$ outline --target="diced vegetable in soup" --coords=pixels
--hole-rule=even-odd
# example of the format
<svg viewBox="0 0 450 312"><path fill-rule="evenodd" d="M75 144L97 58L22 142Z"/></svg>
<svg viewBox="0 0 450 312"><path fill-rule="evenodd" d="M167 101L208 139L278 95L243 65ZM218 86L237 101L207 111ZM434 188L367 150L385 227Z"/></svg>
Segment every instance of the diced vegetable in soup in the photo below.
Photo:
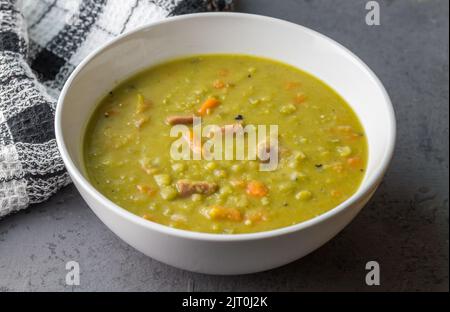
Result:
<svg viewBox="0 0 450 312"><path fill-rule="evenodd" d="M345 101L324 82L294 67L268 59L241 55L201 55L176 60L148 69L121 84L102 99L89 122L84 139L84 161L87 174L93 185L109 199L125 209L150 221L181 229L202 232L233 234L264 231L293 225L327 212L349 198L358 188L364 176L367 159L367 144L363 129L356 115ZM253 158L246 153L244 159L219 159L175 159L171 153L171 148L176 140L184 140L192 153L196 150L204 156L205 145L195 145L194 121L201 117L201 128L215 124L218 130L214 134L231 132L232 136L250 125L278 125L277 141L267 137L256 148L270 153L276 146L277 166L272 170L261 170L261 165L268 162L259 157ZM188 130L187 134L174 137L170 132L175 126ZM246 148L250 145L251 135L242 131ZM208 139L201 136L202 144Z"/></svg>

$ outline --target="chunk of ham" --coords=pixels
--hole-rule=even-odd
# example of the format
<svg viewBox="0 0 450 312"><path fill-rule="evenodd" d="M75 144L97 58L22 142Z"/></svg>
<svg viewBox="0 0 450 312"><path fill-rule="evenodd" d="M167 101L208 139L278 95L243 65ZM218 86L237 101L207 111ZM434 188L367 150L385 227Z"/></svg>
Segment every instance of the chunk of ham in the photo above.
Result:
<svg viewBox="0 0 450 312"><path fill-rule="evenodd" d="M176 186L178 192L181 197L186 197L195 194L211 195L212 194L218 190L218 186L217 184L204 181L194 181L183 179L185 180L181 180L177 181Z"/></svg>
<svg viewBox="0 0 450 312"><path fill-rule="evenodd" d="M170 116L166 118L166 123L170 125L184 124L185 125L192 125L194 116L192 115L173 115L175 116Z"/></svg>

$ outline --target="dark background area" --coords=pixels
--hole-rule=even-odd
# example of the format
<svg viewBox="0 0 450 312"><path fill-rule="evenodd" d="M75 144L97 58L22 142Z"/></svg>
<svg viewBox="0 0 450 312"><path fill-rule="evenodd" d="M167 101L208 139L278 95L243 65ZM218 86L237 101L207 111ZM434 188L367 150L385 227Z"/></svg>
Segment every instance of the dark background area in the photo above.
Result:
<svg viewBox="0 0 450 312"><path fill-rule="evenodd" d="M372 200L352 223L334 239L313 253L289 265L263 273L240 276L211 276L187 272L160 263L147 257L125 244L100 222L83 201L73 186L66 187L49 201L0 220L0 291L65 291L92 290L115 291L342 291L350 290L379 291L448 291L449 251L448 199L449 187L449 43L449 2L445 0L381 0L381 26L369 26L365 24L365 0L237 0L236 11L267 15L291 21L321 32L346 46L370 66L383 82L390 95L396 111L398 124L398 139L394 159L383 183ZM65 286L65 263L71 260L79 261L81 273L81 285L76 287ZM378 261L381 268L381 285L374 287L365 286L365 263L372 260Z"/></svg>

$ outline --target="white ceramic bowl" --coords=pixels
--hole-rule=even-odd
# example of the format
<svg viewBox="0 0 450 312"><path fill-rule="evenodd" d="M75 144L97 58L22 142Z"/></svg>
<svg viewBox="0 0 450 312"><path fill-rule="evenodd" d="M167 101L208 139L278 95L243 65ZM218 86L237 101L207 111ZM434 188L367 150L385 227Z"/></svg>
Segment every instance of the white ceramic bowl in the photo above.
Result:
<svg viewBox="0 0 450 312"><path fill-rule="evenodd" d="M228 13L204 13L176 17L151 24L119 37L92 54L79 65L68 80L61 93L56 112L56 139L65 164L75 185L85 200L99 218L117 235L136 249L155 259L176 267L198 272L214 274L241 274L262 271L283 265L302 257L316 249L332 238L348 224L373 195L387 168L393 152L395 140L395 118L390 100L384 88L373 72L357 57L338 43L310 29L277 19L255 15ZM97 191L86 178L82 169L81 158L82 136L88 119L99 99L121 81L143 69L170 59L189 55L207 53L239 53L262 56L288 63L309 72L323 80L344 97L357 113L365 129L369 145L369 159L365 178L357 192L349 199L330 211L306 222L275 230L260 233L227 235L198 233L175 229L148 221L129 212L116 205Z"/></svg>

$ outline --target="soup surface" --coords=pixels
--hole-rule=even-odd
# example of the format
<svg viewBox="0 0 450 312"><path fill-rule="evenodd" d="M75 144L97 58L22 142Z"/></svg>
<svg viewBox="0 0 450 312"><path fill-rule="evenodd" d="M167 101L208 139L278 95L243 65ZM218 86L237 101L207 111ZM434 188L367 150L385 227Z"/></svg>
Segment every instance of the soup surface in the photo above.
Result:
<svg viewBox="0 0 450 312"><path fill-rule="evenodd" d="M148 220L173 227L194 231L216 233L244 233L264 231L296 224L322 214L346 200L357 190L363 178L367 159L367 142L360 122L350 107L335 91L318 79L296 68L271 60L246 55L199 55L173 61L148 69L121 84L102 99L89 122L84 139L84 159L87 175L95 187L108 198L123 208ZM277 142L278 165L274 171L261 171L261 164L267 162L260 157L241 160L175 160L171 153L171 145L184 139L193 150L197 145L192 145L193 135L170 136L172 126L179 125L192 129L193 116L202 117L202 128L207 125L228 126L232 134L248 125L278 125L278 140L257 141L268 152L272 152L272 142ZM250 138L246 135L244 141L248 147Z"/></svg>

